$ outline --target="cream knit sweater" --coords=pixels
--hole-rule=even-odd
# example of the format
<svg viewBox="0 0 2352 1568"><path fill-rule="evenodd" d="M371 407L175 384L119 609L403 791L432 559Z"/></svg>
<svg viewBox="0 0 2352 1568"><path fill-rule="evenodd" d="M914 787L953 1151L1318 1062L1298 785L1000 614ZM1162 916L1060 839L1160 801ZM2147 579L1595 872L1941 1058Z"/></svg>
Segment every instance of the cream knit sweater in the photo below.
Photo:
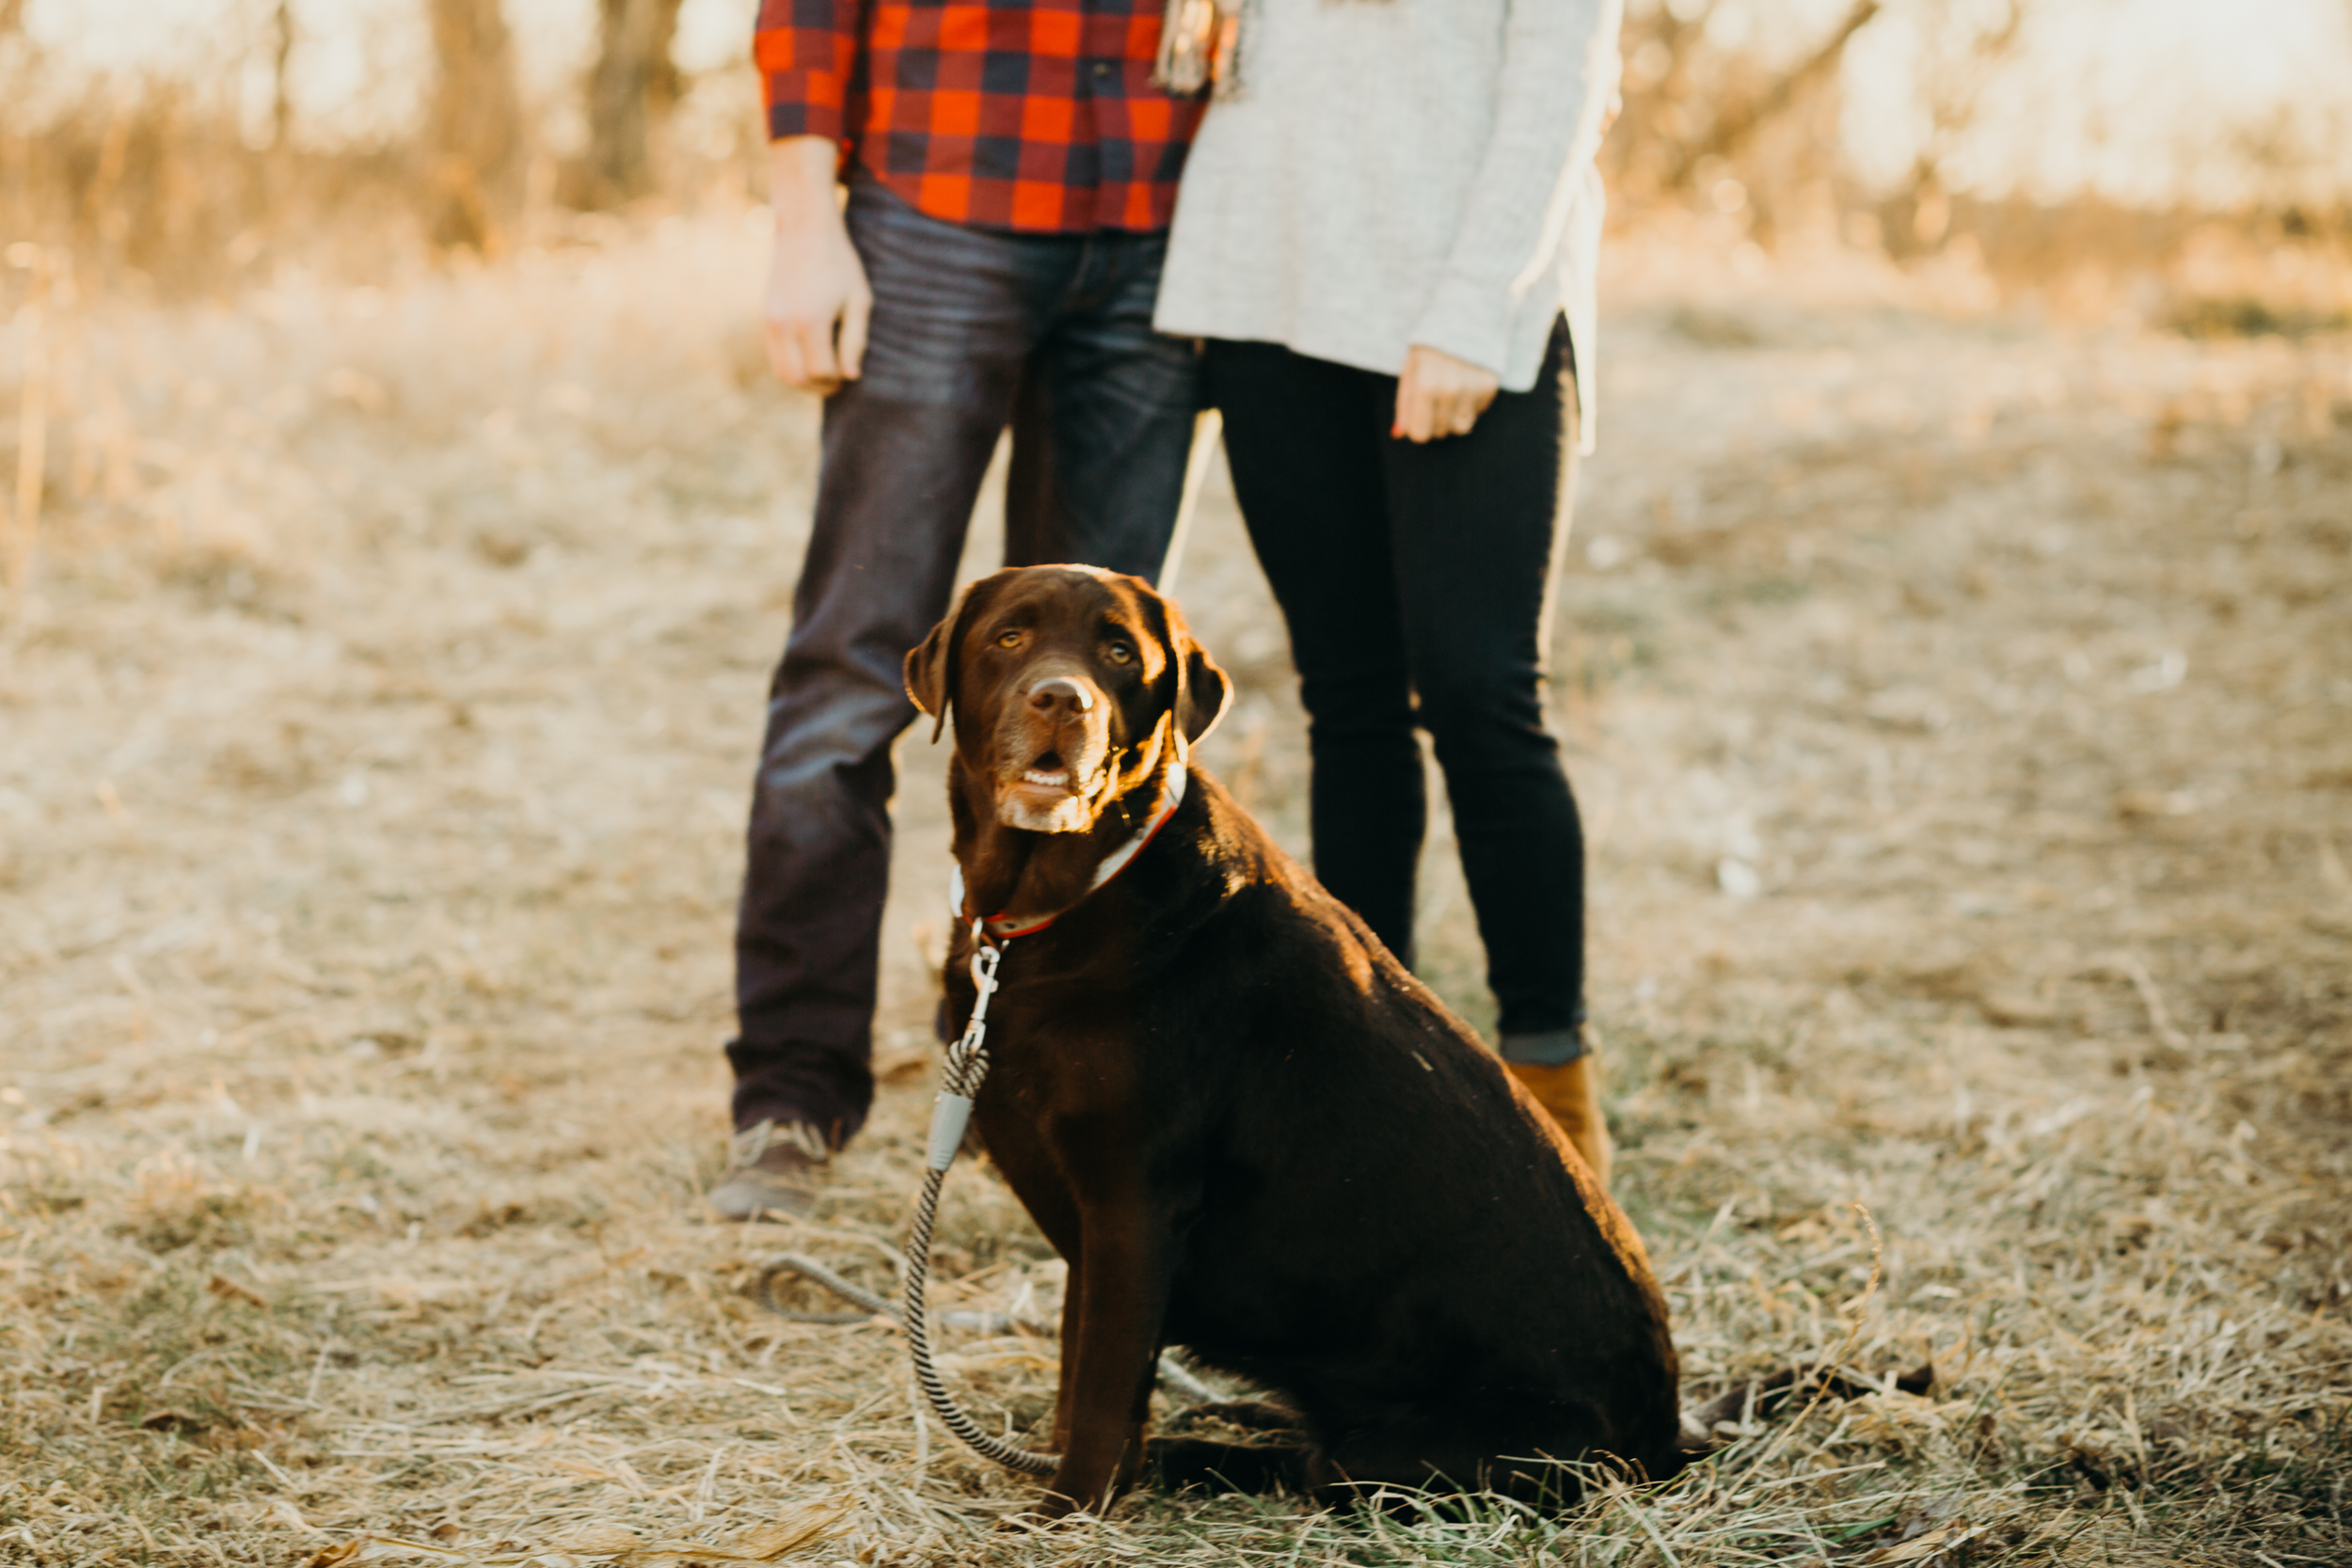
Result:
<svg viewBox="0 0 2352 1568"><path fill-rule="evenodd" d="M1595 329L1595 276L1605 197L1593 161L1617 83L1621 0L1256 0L1244 44L1244 93L1211 107L1187 159L1154 324L1168 334L1279 342L1301 354L1394 375L1413 344L1432 346L1496 372L1509 391L1532 388L1553 317L1565 310L1575 348L1584 430L1590 443Z"/></svg>

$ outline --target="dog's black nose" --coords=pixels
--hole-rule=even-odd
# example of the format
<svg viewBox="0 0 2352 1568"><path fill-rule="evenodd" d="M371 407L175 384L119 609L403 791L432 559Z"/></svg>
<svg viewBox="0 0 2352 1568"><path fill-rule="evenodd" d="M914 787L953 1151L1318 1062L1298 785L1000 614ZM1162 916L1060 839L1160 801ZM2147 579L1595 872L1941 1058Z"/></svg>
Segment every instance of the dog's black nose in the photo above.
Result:
<svg viewBox="0 0 2352 1568"><path fill-rule="evenodd" d="M1039 681L1028 689L1028 704L1042 713L1062 705L1074 714L1090 711L1094 701L1093 693L1078 681L1068 676L1052 676Z"/></svg>

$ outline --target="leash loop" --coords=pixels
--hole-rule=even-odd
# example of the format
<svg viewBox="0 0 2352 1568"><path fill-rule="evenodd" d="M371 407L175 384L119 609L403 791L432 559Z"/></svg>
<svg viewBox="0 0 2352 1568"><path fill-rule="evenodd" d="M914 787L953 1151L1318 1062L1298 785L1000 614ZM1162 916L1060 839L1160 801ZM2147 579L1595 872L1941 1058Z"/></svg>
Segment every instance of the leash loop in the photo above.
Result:
<svg viewBox="0 0 2352 1568"><path fill-rule="evenodd" d="M791 1253L776 1259L759 1278L764 1302L771 1278L786 1273L801 1274L866 1309L854 1314L783 1313L803 1322L863 1322L877 1314L896 1318L907 1338L915 1376L929 1404L954 1435L981 1455L1018 1472L1043 1477L1058 1469L1059 1457L1028 1449L988 1434L954 1402L935 1370L930 1339L927 1282L931 1240L946 1173L960 1148L974 1101L990 1066L985 1044L987 1015L1004 954L1002 942L991 941L982 922L975 921L972 973L978 993L963 1035L949 1049L943 1070L943 1088L935 1102L922 1185L905 1249L901 1305L895 1311L880 1297L861 1290L812 1259ZM1159 1379L1198 1402L1223 1397L1186 1370L1171 1353L1163 1350L1155 1364ZM947 1313L943 1320L995 1331L1031 1326L989 1313Z"/></svg>
<svg viewBox="0 0 2352 1568"><path fill-rule="evenodd" d="M1004 947L991 939L984 921L975 919L972 927L974 945L971 971L978 994L962 1036L947 1052L943 1069L943 1088L934 1105L922 1188L905 1250L904 1296L899 1315L918 1384L933 1412L956 1437L985 1457L1026 1475L1050 1476L1058 1468L1058 1456L1027 1449L985 1433L954 1401L936 1371L930 1341L927 1289L930 1244L946 1173L961 1143L974 1101L990 1067L986 1045L987 1017Z"/></svg>

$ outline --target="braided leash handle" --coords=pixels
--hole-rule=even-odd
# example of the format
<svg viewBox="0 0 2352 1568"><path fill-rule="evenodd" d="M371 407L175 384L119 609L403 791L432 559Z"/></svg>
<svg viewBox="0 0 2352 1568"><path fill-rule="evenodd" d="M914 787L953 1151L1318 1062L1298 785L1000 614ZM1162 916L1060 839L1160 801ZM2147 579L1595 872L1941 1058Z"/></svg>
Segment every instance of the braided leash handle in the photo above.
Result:
<svg viewBox="0 0 2352 1568"><path fill-rule="evenodd" d="M863 1321L871 1314L896 1317L907 1337L915 1375L929 1403L953 1434L983 1456L1022 1473L1049 1477L1058 1468L1059 1457L1024 1449L986 1433L953 1400L936 1372L930 1342L927 1289L930 1252L944 1180L961 1141L975 1098L990 1066L985 1047L986 1016L1002 952L976 923L973 974L979 990L971 1023L947 1053L928 1146L925 1178L906 1247L902 1305L896 1312L880 1297L863 1291L814 1260L794 1253L777 1257L760 1277L761 1294L773 1310L780 1310L767 1295L770 1281L783 1273L801 1274L866 1309L860 1314L782 1313L803 1322ZM1156 1362L1159 1380L1194 1400L1207 1402L1226 1397L1186 1370L1170 1352L1164 1351ZM1024 1326L994 1313L948 1313L944 1319L991 1329Z"/></svg>
<svg viewBox="0 0 2352 1568"><path fill-rule="evenodd" d="M935 1370L930 1343L926 1296L928 1256L938 1200L946 1173L944 1169L928 1169L908 1245L908 1270L902 1321L917 1381L933 1412L955 1436L983 1456L1017 1471L1041 1477L1052 1475L1058 1468L1059 1457L1021 1448L985 1433L954 1401Z"/></svg>
<svg viewBox="0 0 2352 1568"><path fill-rule="evenodd" d="M928 1273L932 1234L945 1177L961 1144L975 1097L990 1068L985 1044L986 1020L1003 949L988 941L983 925L975 921L972 971L978 993L965 1034L948 1050L943 1072L943 1090L935 1103L923 1185L906 1247L905 1287L901 1318L917 1382L932 1410L953 1434L982 1456L1026 1475L1050 1476L1058 1468L1059 1457L1022 1448L986 1433L953 1400L936 1371L929 1338Z"/></svg>

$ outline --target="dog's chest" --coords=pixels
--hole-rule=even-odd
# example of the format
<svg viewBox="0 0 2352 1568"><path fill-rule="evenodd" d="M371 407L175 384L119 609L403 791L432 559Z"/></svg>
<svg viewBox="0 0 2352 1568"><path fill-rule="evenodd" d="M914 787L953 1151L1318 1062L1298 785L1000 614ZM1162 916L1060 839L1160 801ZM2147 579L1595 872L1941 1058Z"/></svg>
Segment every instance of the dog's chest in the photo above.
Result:
<svg viewBox="0 0 2352 1568"><path fill-rule="evenodd" d="M1031 1120L1043 1128L1064 1118L1092 1119L1132 1114L1138 1082L1131 1048L1089 1021L1082 1022L1039 1009L1007 1009L1008 1015L990 1031L991 1069L980 1092L979 1106Z"/></svg>

